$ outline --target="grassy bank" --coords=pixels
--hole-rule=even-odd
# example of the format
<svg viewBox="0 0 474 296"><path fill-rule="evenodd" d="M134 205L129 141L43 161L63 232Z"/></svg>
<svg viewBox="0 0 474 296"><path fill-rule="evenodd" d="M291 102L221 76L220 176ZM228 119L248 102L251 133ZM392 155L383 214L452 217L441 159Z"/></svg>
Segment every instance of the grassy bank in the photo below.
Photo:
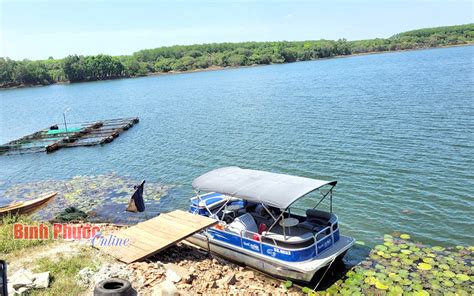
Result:
<svg viewBox="0 0 474 296"><path fill-rule="evenodd" d="M50 238L45 240L31 239L13 239L14 224L22 224L32 226L42 223L50 227L51 223L34 221L31 217L23 216L13 216L9 215L1 220L0 229L0 258L6 260L9 267L9 271L8 276L12 276L14 272L20 268L25 268L34 272L50 272L50 287L47 289L37 289L31 291L31 295L63 295L67 291L68 295L78 295L88 288L79 285L76 280L76 276L80 270L86 267L97 268L97 262L93 259L97 257L95 250L89 247L81 247L72 243L61 241L54 241Z"/></svg>
<svg viewBox="0 0 474 296"><path fill-rule="evenodd" d="M38 225L40 223L33 221L30 217L24 216L15 216L9 215L1 219L0 224L0 254L9 254L14 252L23 250L27 248L40 245L44 245L52 242L52 239L41 240L14 239L14 224L34 225ZM48 223L45 224L49 225Z"/></svg>
<svg viewBox="0 0 474 296"><path fill-rule="evenodd" d="M68 295L78 295L87 290L87 287L81 286L75 281L80 270L87 267L91 267L92 270L97 270L97 263L93 261L93 256L91 256L90 248L83 248L76 254L70 257L62 255L51 257L53 258L45 257L39 258L34 264L36 265L35 272L41 272L48 271L50 272L51 286L47 289L38 289L33 291L32 295L56 295L61 296L67 291Z"/></svg>

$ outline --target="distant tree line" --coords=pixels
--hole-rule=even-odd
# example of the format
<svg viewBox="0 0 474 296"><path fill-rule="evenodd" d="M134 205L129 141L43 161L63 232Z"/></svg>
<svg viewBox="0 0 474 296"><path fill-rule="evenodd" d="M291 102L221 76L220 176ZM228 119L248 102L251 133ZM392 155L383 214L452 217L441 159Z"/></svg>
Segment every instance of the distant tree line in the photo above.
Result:
<svg viewBox="0 0 474 296"><path fill-rule="evenodd" d="M0 87L4 88L8 87L52 84L58 82L75 82L100 80L147 75L151 73L161 73L179 71L186 71L222 67L233 67L282 63L313 60L330 57L364 53L415 49L474 43L474 24L465 25L420 29L397 34L387 39L379 38L367 40L349 41L342 39L336 41L330 40L286 42L260 42L220 43L196 45L162 47L154 49L141 50L129 56L118 56L114 57L107 55L85 56L71 55L63 59L55 59L51 57L47 60L35 61L26 60L16 61L6 58L0 58Z"/></svg>

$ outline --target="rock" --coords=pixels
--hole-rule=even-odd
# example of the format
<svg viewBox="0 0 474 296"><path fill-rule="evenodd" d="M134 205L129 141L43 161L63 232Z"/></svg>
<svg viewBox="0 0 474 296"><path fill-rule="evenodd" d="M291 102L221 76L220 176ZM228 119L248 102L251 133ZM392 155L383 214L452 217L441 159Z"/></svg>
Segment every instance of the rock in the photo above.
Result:
<svg viewBox="0 0 474 296"><path fill-rule="evenodd" d="M216 281L212 281L208 283L207 287L208 289L212 289L217 288L217 286Z"/></svg>
<svg viewBox="0 0 474 296"><path fill-rule="evenodd" d="M228 285L234 285L236 282L236 277L234 272L232 272L226 276L225 280Z"/></svg>
<svg viewBox="0 0 474 296"><path fill-rule="evenodd" d="M95 285L101 281L111 277L115 278L130 279L132 272L123 264L116 263L114 264L106 264L101 267L94 275L92 279L92 283Z"/></svg>
<svg viewBox="0 0 474 296"><path fill-rule="evenodd" d="M185 268L172 263L168 263L170 264L165 264L165 268L168 270L166 271L170 270L172 271L180 277L180 279L184 280L187 283L189 283L191 279L191 275L189 271Z"/></svg>
<svg viewBox="0 0 474 296"><path fill-rule="evenodd" d="M35 289L43 289L48 288L50 282L49 279L50 273L48 272L44 272L42 273L38 273L34 274L35 279L34 280L33 284Z"/></svg>
<svg viewBox="0 0 474 296"><path fill-rule="evenodd" d="M236 281L235 273L231 272L217 282L218 286L221 288L229 289L229 285L233 285L237 282Z"/></svg>
<svg viewBox="0 0 474 296"><path fill-rule="evenodd" d="M21 268L16 272L9 278L9 281L14 289L16 290L23 287L29 288L33 288L34 277L33 273L25 269Z"/></svg>
<svg viewBox="0 0 474 296"><path fill-rule="evenodd" d="M174 283L179 282L181 279L181 277L174 271L170 269L168 269L165 274L167 279L168 280Z"/></svg>
<svg viewBox="0 0 474 296"><path fill-rule="evenodd" d="M178 295L178 291L174 283L167 279L167 280L164 281L155 286L152 290L151 296L171 296Z"/></svg>
<svg viewBox="0 0 474 296"><path fill-rule="evenodd" d="M19 294L19 295L28 294L29 290L34 288L36 289L47 288L49 285L49 272L38 273L34 274L29 271L25 269L20 269L11 276L8 280L8 287L10 294L14 295Z"/></svg>
<svg viewBox="0 0 474 296"><path fill-rule="evenodd" d="M22 287L14 291L13 295L17 295L15 294L22 295L26 295L30 294L28 292L30 289L26 287Z"/></svg>
<svg viewBox="0 0 474 296"><path fill-rule="evenodd" d="M254 285L253 285L252 285L248 287L248 289L253 290L260 290L258 291L263 290L263 287Z"/></svg>
<svg viewBox="0 0 474 296"><path fill-rule="evenodd" d="M88 267L81 269L78 273L77 278L78 284L82 286L87 286L87 287L91 285L94 274L93 270L89 267Z"/></svg>

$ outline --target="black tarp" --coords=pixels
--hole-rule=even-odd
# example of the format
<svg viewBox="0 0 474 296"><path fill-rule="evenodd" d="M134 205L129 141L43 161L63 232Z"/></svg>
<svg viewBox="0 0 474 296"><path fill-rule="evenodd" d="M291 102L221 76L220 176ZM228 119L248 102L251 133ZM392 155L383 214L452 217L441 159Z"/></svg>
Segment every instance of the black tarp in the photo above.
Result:
<svg viewBox="0 0 474 296"><path fill-rule="evenodd" d="M131 199L127 208L127 211L134 212L141 212L145 211L145 207L143 195L144 186L145 180L143 180L140 185L136 186L134 186L135 190L134 194L132 195Z"/></svg>

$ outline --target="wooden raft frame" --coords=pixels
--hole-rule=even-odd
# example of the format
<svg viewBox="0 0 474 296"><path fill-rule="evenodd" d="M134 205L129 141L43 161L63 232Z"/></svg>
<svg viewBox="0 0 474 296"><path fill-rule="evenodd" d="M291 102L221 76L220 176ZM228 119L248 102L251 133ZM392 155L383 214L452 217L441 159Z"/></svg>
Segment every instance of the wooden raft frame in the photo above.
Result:
<svg viewBox="0 0 474 296"><path fill-rule="evenodd" d="M128 118L122 118L103 120L93 122L69 123L67 128L71 130L54 134L47 134L52 128L46 128L7 143L0 145L0 155L9 155L42 152L50 153L63 148L86 146L91 146L110 143L123 132L127 130L139 122L139 117L130 117ZM59 128L57 123L54 127Z"/></svg>

